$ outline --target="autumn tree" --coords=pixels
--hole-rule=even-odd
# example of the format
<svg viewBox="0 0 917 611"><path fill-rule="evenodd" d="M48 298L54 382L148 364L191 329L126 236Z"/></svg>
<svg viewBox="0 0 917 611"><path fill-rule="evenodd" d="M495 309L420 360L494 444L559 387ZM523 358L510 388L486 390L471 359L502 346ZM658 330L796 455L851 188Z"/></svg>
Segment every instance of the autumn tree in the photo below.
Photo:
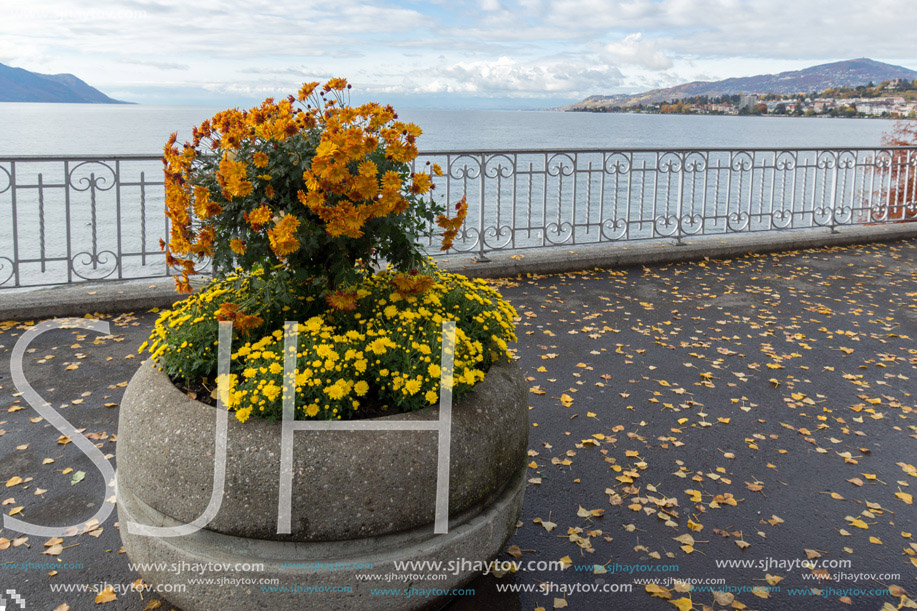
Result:
<svg viewBox="0 0 917 611"><path fill-rule="evenodd" d="M910 221L917 220L917 151L913 148L904 148L891 151L887 166L880 169L883 176L884 187L876 193L878 204L888 208L887 220ZM889 147L917 147L917 121L909 120L897 121L892 130L883 135L882 144Z"/></svg>

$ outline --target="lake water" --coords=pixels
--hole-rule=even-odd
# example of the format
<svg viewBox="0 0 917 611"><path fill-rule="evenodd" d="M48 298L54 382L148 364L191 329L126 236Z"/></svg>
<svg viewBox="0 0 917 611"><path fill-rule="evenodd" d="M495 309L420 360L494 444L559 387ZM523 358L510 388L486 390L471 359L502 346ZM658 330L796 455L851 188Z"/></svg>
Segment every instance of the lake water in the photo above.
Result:
<svg viewBox="0 0 917 611"><path fill-rule="evenodd" d="M826 147L876 146L893 123L886 120L761 117L574 113L519 111L453 111L409 110L401 112L401 118L417 123L425 131L419 142L421 150L461 150L539 148L587 148ZM177 130L182 140L190 137L191 127L214 114L220 108L173 106L50 104L22 104L0 103L0 155L53 155L158 154L170 133Z"/></svg>
<svg viewBox="0 0 917 611"><path fill-rule="evenodd" d="M466 194L470 208L465 230L455 244L459 250L470 251L658 238L675 234L714 234L869 221L869 204L884 175L873 171L874 152L754 152L681 155L654 152L484 155L425 155L420 161L432 160L447 169L447 176L437 179L437 196L445 205ZM216 112L218 108L106 105L0 104L0 288L96 279L163 275L165 268L158 241L167 234L163 211L162 165L158 160L109 162L13 161L18 156L158 155L173 130L188 139L191 127ZM421 151L468 151L522 149L784 148L876 147L893 122L876 120L487 111L405 111L400 118L418 123L425 132L420 141Z"/></svg>

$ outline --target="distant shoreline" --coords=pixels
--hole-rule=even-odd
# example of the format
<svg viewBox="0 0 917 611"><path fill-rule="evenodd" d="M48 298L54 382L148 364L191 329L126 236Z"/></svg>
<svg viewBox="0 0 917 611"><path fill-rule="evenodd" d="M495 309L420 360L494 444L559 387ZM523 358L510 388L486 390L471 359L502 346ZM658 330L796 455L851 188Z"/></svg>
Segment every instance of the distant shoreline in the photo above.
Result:
<svg viewBox="0 0 917 611"><path fill-rule="evenodd" d="M895 121L904 120L917 120L915 117L884 116L869 116L865 115L851 116L833 116L826 114L809 115L761 114L702 113L669 113L646 111L604 111L584 109L577 109L562 108L553 110L566 113L638 115L678 116L685 117L695 116L700 117L719 117L793 119L835 119L854 120L858 119Z"/></svg>

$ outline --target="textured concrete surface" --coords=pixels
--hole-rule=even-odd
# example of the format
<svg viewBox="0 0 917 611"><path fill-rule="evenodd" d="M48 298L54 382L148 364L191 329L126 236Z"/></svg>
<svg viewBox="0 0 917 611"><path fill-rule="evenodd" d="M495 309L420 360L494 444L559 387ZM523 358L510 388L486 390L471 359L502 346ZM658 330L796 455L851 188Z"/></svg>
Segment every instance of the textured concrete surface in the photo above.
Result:
<svg viewBox="0 0 917 611"><path fill-rule="evenodd" d="M294 436L291 535L277 535L277 518L281 423L254 418L244 423L229 418L225 491L220 509L207 528L238 537L300 541L344 540L404 531L432 523L434 515L438 436L434 431L295 431ZM148 362L142 365L125 392L120 411L118 484L159 512L188 524L202 514L211 500L216 409L188 398ZM498 492L526 460L528 395L517 365L510 363L493 366L482 383L453 404L450 473L450 512L461 512ZM435 406L414 413L386 416L384 420L414 421L438 419L439 407Z"/></svg>
<svg viewBox="0 0 917 611"><path fill-rule="evenodd" d="M434 536L431 525L394 534L343 542L286 542L239 538L204 530L188 536L167 539L143 537L122 531L126 552L135 563L165 563L164 567L140 571L146 580L154 583L186 586L183 592L168 596L170 602L181 606L184 611L248 611L253 609L276 610L354 611L377 610L406 611L441 608L449 599L434 594L406 596L392 594L385 582L359 580L357 576L399 574L396 563L406 561L447 563L458 558L487 562L499 553L516 526L526 485L525 467L521 465L495 497L452 517L449 533ZM174 526L176 522L144 504L129 492L118 487L119 521L133 520L157 526ZM426 591L458 588L478 574L471 567L459 568L443 579L421 574L397 585ZM212 585L202 585L194 573L178 571L174 567L204 565L209 563L246 568L241 570L223 568L206 572L207 578L217 581ZM270 583L270 587L225 587L226 580L241 577L257 579L260 584ZM317 567L317 563L339 567L332 570Z"/></svg>
<svg viewBox="0 0 917 611"><path fill-rule="evenodd" d="M175 292L174 280L168 278L86 283L29 289L11 289L0 292L0 320L33 320L53 317L82 316L95 313L105 314L149 309L153 307L167 308L184 296Z"/></svg>
<svg viewBox="0 0 917 611"><path fill-rule="evenodd" d="M440 266L447 271L461 273L471 277L500 278L524 274L544 274L603 268L661 264L674 262L729 258L754 253L766 253L833 245L883 242L917 237L917 222L900 224L841 227L835 234L829 229L805 229L788 231L685 238L683 245L676 245L673 239L665 239L628 243L615 243L487 253L490 262L475 262L477 255L452 255L439 259ZM154 307L167 307L182 297L174 292L174 282L170 277L154 279L88 283L37 289L0 291L0 320L26 320L59 316L82 316L87 313L114 313ZM193 285L203 284L207 276L193 277Z"/></svg>

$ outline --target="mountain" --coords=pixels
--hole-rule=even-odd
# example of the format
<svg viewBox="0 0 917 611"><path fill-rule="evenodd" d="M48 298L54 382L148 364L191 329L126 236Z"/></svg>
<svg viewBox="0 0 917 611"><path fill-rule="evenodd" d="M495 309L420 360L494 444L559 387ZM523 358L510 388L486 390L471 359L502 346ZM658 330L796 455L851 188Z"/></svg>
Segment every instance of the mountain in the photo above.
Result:
<svg viewBox="0 0 917 611"><path fill-rule="evenodd" d="M673 101L683 98L704 95L712 97L727 94L775 93L782 94L807 93L833 87L866 85L871 81L875 83L901 78L909 80L917 79L917 71L865 58L861 58L814 66L801 70L738 78L731 78L715 82L697 81L663 89L657 89L638 94L623 94L607 96L591 96L580 102L567 107L563 110L585 110L610 106L626 106Z"/></svg>
<svg viewBox="0 0 917 611"><path fill-rule="evenodd" d="M101 103L118 104L127 103L112 99L75 76L71 74L46 75L0 64L0 102L43 102L66 103Z"/></svg>

